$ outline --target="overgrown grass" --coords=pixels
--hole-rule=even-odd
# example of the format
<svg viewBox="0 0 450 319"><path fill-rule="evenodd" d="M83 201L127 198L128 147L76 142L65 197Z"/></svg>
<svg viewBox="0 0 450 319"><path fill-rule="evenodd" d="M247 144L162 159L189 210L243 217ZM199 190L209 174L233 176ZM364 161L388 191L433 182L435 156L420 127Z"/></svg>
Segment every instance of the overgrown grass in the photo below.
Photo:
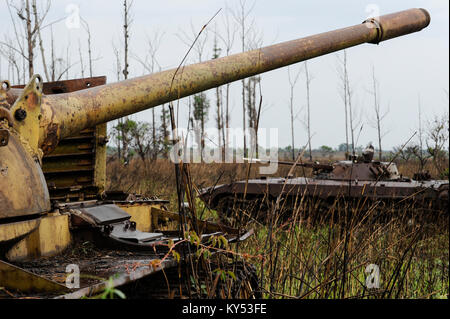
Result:
<svg viewBox="0 0 450 319"><path fill-rule="evenodd" d="M267 298L448 298L449 288L449 229L447 212L433 218L414 206L394 211L390 208L374 202L362 209L360 204L339 199L325 210L317 211L317 203L300 199L294 210L287 212L280 209L269 216L265 223L252 220L244 227L255 229L255 235L239 245L239 252L247 254L258 271L263 296ZM175 177L173 164L168 161L162 160L145 164L135 159L126 168L114 161L108 165L108 188L113 189L123 189L149 196L157 196L171 200L171 208L176 209ZM199 188L246 178L247 164L192 164L190 168L194 184ZM366 281L370 274L365 271L372 263L379 268L379 288L367 288ZM412 176L417 170L417 163L400 163L399 170L406 176ZM202 217L216 219L217 212L205 210L202 201L197 201L197 212L205 212ZM258 176L257 165L251 165L250 178ZM279 169L278 176L285 176L290 168L285 166ZM312 174L309 170L298 169L296 174L300 176ZM439 178L430 165L428 169L433 176ZM245 214L245 211L235 210L236 215Z"/></svg>

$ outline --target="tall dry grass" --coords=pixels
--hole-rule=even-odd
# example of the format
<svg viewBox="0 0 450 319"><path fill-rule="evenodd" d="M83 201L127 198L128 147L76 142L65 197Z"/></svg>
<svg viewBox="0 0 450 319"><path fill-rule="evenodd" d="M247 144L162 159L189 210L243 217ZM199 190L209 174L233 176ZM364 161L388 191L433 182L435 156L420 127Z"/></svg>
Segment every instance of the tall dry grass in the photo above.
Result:
<svg viewBox="0 0 450 319"><path fill-rule="evenodd" d="M253 228L256 234L234 248L245 255L256 266L260 280L259 286L264 297L271 298L448 298L449 286L449 235L448 212L432 215L412 205L399 210L375 201L369 204L360 201L348 202L341 198L325 209L318 210L319 203L299 197L293 210L285 211L282 200L276 211L269 205L266 222L250 219L241 227ZM176 208L176 195L174 165L168 161L160 160L144 165L140 160L133 160L126 168L114 161L108 165L108 188L127 190L149 196L157 196L171 200L172 209ZM198 188L245 179L247 175L247 164L191 164L190 168L193 182ZM366 281L370 274L365 272L371 263L379 268L379 288L368 288ZM399 170L406 176L412 176L417 170L416 163L399 163ZM258 177L258 165L252 165L249 177ZM290 167L280 167L278 176L286 176ZM297 169L295 173L299 176L312 174L309 170ZM234 214L241 216L248 212L235 209ZM434 177L439 177L431 165L428 169ZM213 212L209 216L218 216Z"/></svg>

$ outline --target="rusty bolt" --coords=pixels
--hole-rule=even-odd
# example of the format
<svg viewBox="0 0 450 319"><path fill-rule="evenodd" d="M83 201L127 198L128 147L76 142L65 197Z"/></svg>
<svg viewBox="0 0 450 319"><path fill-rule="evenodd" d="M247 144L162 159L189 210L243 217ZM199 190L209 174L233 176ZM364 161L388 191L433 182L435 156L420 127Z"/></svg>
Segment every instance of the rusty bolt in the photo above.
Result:
<svg viewBox="0 0 450 319"><path fill-rule="evenodd" d="M99 136L98 139L98 143L101 147L102 146L106 145L109 141L108 137L103 136Z"/></svg>
<svg viewBox="0 0 450 319"><path fill-rule="evenodd" d="M18 109L18 111L17 109L14 115L16 120L21 121L22 121L26 118L27 114L26 110L22 109Z"/></svg>
<svg viewBox="0 0 450 319"><path fill-rule="evenodd" d="M8 145L9 139L9 131L4 129L0 129L0 147Z"/></svg>

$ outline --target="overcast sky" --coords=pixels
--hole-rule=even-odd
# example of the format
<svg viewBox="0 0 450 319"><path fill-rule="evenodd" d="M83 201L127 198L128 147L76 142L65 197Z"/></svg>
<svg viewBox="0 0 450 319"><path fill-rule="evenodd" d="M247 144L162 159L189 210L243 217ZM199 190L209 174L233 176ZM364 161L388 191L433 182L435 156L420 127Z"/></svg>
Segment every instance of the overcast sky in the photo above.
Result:
<svg viewBox="0 0 450 319"><path fill-rule="evenodd" d="M376 130L369 124L373 115L371 89L371 74L373 66L380 84L381 108L390 110L383 124L385 132L384 147L389 148L402 144L411 136L418 125L418 98L420 94L423 116L427 119L448 112L449 62L449 2L445 0L386 1L280 0L257 0L249 19L255 19L255 28L263 34L263 46L361 23L373 8L379 8L381 15L415 7L423 7L431 13L431 25L421 32L384 42L379 45L365 44L348 50L349 74L352 87L355 93L354 105L363 122L363 128L358 144L363 145L377 140ZM226 11L224 7L237 8L238 0L219 1L211 0L134 0L130 44L131 55L144 60L147 53L146 36L151 37L157 31L164 34L157 56L158 63L165 69L176 67L186 53L187 47L179 38L183 29L191 35L191 23L196 32L222 7L221 12L209 26L209 30L213 30L215 21L220 31ZM121 0L54 0L47 22L51 22L65 17L72 12L75 5L82 17L89 23L93 40L93 56L99 59L94 62L94 75L107 75L109 83L116 81L114 56L112 48L113 40L119 48L122 42L122 15L123 5ZM336 146L345 141L343 103L339 93L339 80L336 53L310 60L308 64L309 70L313 77L311 84L311 120L314 136L312 140L313 148L323 145ZM279 127L279 146L290 145L289 88L287 67L262 75L263 110L260 127ZM78 45L80 41L84 59L87 59L87 37L83 28L68 28L64 19L53 26L58 55L66 60L66 49L69 45L71 63L79 62ZM306 98L305 78L303 73L295 89L295 108L299 115L295 122L296 147L306 144L306 133L304 123ZM232 127L242 127L241 82L232 84ZM13 30L4 0L0 4L0 26L5 36L12 36ZM144 75L144 70L135 59L130 59L131 76ZM185 126L187 120L186 101L180 103L180 126ZM210 40L205 48L203 60L212 58L212 31ZM132 117L138 120L151 120L151 111L145 111ZM48 27L43 34L47 55L50 49L50 35ZM69 73L70 78L81 76L80 66L76 64ZM7 65L3 57L1 63L1 78L8 78ZM211 106L209 126L214 126L215 109ZM237 33L234 53L241 52ZM36 72L43 74L38 55ZM188 59L194 63L198 58L194 51ZM214 92L210 91L209 96L214 106ZM302 65L294 66L293 72ZM254 2L247 0L248 6Z"/></svg>

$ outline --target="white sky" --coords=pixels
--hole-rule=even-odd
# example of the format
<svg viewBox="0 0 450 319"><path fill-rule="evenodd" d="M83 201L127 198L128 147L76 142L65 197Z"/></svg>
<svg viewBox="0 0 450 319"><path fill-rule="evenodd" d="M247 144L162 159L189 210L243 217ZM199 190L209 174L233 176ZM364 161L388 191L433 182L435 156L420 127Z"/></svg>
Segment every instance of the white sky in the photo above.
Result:
<svg viewBox="0 0 450 319"><path fill-rule="evenodd" d="M380 15L415 7L422 7L428 10L431 16L431 25L418 33L383 42L379 46L368 44L348 49L350 79L355 95L354 104L361 116L364 126L358 144L365 145L370 141L377 143L376 130L369 125L369 120L373 115L371 89L371 72L374 65L380 88L382 108L391 110L383 123L386 133L383 149L403 144L412 134L418 125L417 114L419 93L421 100L423 117L429 119L448 111L449 65L449 4L448 0L372 1L348 0L344 1L322 0L309 1L287 0L257 0L251 15L255 19L256 27L263 32L263 46L361 23L367 16L368 5L375 4L380 10ZM191 21L197 32L219 9L224 8L209 27L213 31L215 21L220 29L225 13L225 7L237 8L238 0L219 1L213 0L135 0L133 8L133 23L131 27L131 54L144 59L147 53L146 35L152 36L157 29L165 34L156 58L163 69L177 67L188 48L177 36L181 30L191 31ZM315 134L312 140L313 148L323 145L336 146L345 141L343 103L338 92L339 84L336 53L311 60L308 64L309 70L313 77L311 85L312 130ZM94 75L107 75L110 82L116 81L114 68L115 60L112 48L112 40L119 46L122 42L122 1L90 0L54 0L47 22L65 17L68 6L74 4L78 6L82 17L88 22L92 33L94 57L101 58L94 63ZM279 127L279 144L284 147L290 144L289 91L287 68L263 74L262 81L264 111L261 116L260 127L268 128ZM87 54L87 36L82 28L67 28L64 20L54 26L58 54L66 60L66 49L69 44L71 63L79 61L78 42L80 40L86 64ZM303 109L295 123L296 148L306 144L306 132L302 120L305 116L304 107L306 102L305 79L303 74L295 88L295 107L297 112ZM240 97L241 83L232 83L232 127L242 127L242 109ZM6 5L3 0L0 4L0 28L5 36L12 36L12 29ZM143 69L136 60L130 59L131 77L143 75ZM183 100L180 104L180 126L186 126L187 116L187 105ZM209 92L211 105L209 126L214 126L214 92ZM132 117L138 120L151 121L151 111L144 111ZM204 59L212 58L212 32L209 43L205 48ZM50 50L50 34L47 29L43 34L47 55ZM70 78L82 76L77 64L70 72ZM8 78L6 63L2 57L1 78ZM234 53L241 52L237 33ZM36 72L43 74L38 55ZM190 56L190 62L194 62L197 57L193 51ZM249 6L254 2L247 0Z"/></svg>

